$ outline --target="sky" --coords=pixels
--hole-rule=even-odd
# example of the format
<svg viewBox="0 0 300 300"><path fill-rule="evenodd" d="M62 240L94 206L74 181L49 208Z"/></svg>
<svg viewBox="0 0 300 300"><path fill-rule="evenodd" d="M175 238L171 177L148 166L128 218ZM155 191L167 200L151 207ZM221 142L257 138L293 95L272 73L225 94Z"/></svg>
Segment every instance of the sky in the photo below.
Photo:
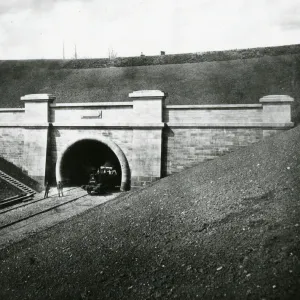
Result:
<svg viewBox="0 0 300 300"><path fill-rule="evenodd" d="M97 58L108 57L110 50L120 57L146 55L159 55L162 50L167 54L186 53L231 49L236 49L294 44L300 44L300 0L295 0L0 0L0 60L13 59L58 59L63 58L63 47L66 58L74 58L76 44L77 58Z"/></svg>

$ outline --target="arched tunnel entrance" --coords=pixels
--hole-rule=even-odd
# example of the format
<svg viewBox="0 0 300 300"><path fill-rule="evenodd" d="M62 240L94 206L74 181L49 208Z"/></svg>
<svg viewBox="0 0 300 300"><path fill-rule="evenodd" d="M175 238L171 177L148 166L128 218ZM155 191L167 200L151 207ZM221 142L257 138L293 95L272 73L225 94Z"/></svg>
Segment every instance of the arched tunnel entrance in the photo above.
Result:
<svg viewBox="0 0 300 300"><path fill-rule="evenodd" d="M88 183L90 174L97 171L101 166L106 165L112 166L117 172L117 182L119 182L119 187L121 183L121 168L118 159L114 153L109 147L104 144L97 141L89 140L84 140L77 142L73 145L65 152L62 162L61 168L61 172L62 176L68 185L77 186L83 185Z"/></svg>
<svg viewBox="0 0 300 300"><path fill-rule="evenodd" d="M72 186L78 186L85 185L89 182L90 174L95 172L103 166L108 166L113 168L117 173L115 180L116 186L123 190L128 190L130 186L130 176L128 163L124 154L120 148L116 144L109 140L101 139L102 140L94 139L81 139L66 146L58 159L56 167L56 181L63 181L65 185Z"/></svg>

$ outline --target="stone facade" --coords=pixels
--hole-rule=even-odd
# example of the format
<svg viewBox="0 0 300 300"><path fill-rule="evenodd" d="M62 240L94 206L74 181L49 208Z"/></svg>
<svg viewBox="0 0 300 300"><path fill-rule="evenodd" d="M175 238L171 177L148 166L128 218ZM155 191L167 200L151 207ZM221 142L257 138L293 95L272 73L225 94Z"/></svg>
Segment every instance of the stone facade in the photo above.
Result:
<svg viewBox="0 0 300 300"><path fill-rule="evenodd" d="M0 155L4 158L11 163L12 163L25 171L24 166L23 153L24 155L24 131L22 127L18 127L10 126L12 127L5 126L1 126L0 129Z"/></svg>
<svg viewBox="0 0 300 300"><path fill-rule="evenodd" d="M277 132L293 127L291 120L291 105L293 101L292 97L281 95L272 95L261 98L259 104L231 105L165 105L166 94L160 91L152 90L129 93L130 102L71 103L55 103L55 97L47 94L26 95L20 99L24 102L25 109L0 109L0 155L7 160L18 166L31 177L42 183L46 176L56 180L64 180L61 168L65 154L77 141L90 140L105 145L113 151L121 164L122 176L121 189L127 189L131 186L143 186L160 178L182 170L197 163L209 160L260 140Z"/></svg>

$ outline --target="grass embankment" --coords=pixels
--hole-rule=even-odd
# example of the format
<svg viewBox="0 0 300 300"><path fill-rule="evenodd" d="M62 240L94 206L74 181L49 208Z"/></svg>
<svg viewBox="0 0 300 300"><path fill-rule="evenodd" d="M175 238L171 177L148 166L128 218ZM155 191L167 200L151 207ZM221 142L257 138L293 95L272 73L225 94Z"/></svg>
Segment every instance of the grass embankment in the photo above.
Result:
<svg viewBox="0 0 300 300"><path fill-rule="evenodd" d="M300 127L299 127L236 152L199 165L164 179L142 190L128 194L78 217L1 251L0 274L1 281L0 298L5 299L167 299L269 299L299 299L300 295L300 192Z"/></svg>
<svg viewBox="0 0 300 300"><path fill-rule="evenodd" d="M295 98L295 103L292 110L293 121L298 123L300 119L300 102L299 98L300 90L300 45L291 46L231 51L211 52L200 54L185 54L150 57L120 58L113 62L106 59L9 61L0 61L0 78L1 86L0 91L1 107L23 107L20 96L35 93L51 93L57 96L57 102L91 102L114 101L129 101L128 94L134 90L151 89L158 89L168 93L167 104L226 104L257 103L262 96L273 94L286 94Z"/></svg>

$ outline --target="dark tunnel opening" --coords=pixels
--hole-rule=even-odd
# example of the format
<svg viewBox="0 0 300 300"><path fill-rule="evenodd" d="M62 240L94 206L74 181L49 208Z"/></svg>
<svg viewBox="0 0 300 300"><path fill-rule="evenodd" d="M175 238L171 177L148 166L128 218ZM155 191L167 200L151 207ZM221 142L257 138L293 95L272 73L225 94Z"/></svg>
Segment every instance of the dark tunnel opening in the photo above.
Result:
<svg viewBox="0 0 300 300"><path fill-rule="evenodd" d="M89 182L90 174L97 171L101 166L105 165L109 165L113 167L117 172L117 181L119 186L121 183L121 168L120 163L117 157L114 153L109 147L102 143L98 141L92 140L82 140L77 142L67 149L62 159L61 170L62 178L65 184L69 186L78 186L85 185Z"/></svg>

